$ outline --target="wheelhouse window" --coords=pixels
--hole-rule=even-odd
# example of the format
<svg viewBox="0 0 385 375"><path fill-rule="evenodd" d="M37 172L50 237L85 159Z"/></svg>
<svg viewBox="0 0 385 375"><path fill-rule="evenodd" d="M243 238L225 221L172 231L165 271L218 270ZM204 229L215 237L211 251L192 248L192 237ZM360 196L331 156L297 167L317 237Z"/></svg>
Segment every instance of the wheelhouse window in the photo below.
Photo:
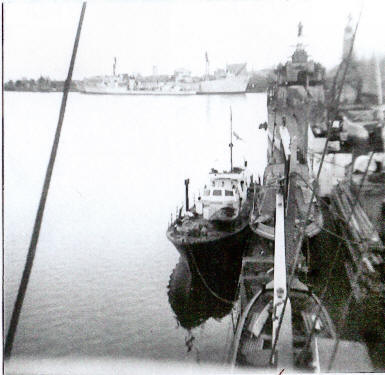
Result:
<svg viewBox="0 0 385 375"><path fill-rule="evenodd" d="M227 190L225 190L225 196L234 196L234 195L233 191Z"/></svg>
<svg viewBox="0 0 385 375"><path fill-rule="evenodd" d="M213 190L213 196L222 196L222 190Z"/></svg>

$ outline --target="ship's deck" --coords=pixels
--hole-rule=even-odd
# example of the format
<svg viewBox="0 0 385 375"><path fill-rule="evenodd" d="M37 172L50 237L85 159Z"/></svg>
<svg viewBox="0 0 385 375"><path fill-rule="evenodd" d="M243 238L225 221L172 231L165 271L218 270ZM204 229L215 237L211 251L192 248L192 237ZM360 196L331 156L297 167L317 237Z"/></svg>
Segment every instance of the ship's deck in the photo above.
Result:
<svg viewBox="0 0 385 375"><path fill-rule="evenodd" d="M242 230L249 224L249 218L252 201L252 193L249 188L248 197L241 209L240 213L237 218L230 222L211 221L203 218L203 215L196 214L196 213L191 216L186 215L175 220L168 229L167 234L170 240L175 241L180 243L185 242L208 242L233 234ZM191 211L195 211L194 207Z"/></svg>

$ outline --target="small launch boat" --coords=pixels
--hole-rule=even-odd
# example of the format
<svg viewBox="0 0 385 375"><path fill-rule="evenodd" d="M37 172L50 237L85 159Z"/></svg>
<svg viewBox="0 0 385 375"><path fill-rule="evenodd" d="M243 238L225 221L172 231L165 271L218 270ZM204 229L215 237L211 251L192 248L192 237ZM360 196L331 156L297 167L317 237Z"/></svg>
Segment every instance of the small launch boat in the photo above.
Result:
<svg viewBox="0 0 385 375"><path fill-rule="evenodd" d="M209 182L204 186L203 195L198 197L197 201L192 208L189 207L188 192L189 179L185 181L186 187L186 205L184 215L181 208L175 220L172 220L166 234L168 238L174 245L190 267L190 271L195 272L200 276L202 282L214 295L219 296L218 291L228 284L228 279L238 279L241 266L241 259L250 230L248 225L252 199L252 176L248 176L246 160L243 168L233 167L232 140L233 135L232 126L232 113L230 107L230 170L220 173L213 168L209 176ZM207 280L214 275L216 290L212 285L208 285ZM232 289L233 285L228 286Z"/></svg>
<svg viewBox="0 0 385 375"><path fill-rule="evenodd" d="M180 213L176 219L172 222L167 231L167 238L172 242L179 252L187 261L190 268L197 269L201 274L210 273L216 273L230 269L238 268L239 273L240 260L249 231L248 225L251 203L251 193L247 173L243 168L234 168L229 172L218 173L215 169L210 174L210 180L203 190L203 194L192 208L187 207L184 214ZM237 257L238 262L234 261Z"/></svg>

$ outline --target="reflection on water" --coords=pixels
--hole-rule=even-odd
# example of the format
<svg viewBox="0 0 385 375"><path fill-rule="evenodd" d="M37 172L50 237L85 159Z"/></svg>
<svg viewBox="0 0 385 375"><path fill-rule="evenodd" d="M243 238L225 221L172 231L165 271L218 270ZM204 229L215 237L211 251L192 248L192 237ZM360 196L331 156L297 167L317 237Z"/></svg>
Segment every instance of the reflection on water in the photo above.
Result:
<svg viewBox="0 0 385 375"><path fill-rule="evenodd" d="M194 270L190 271L188 264L183 258L180 258L173 271L170 276L170 281L168 287L168 296L170 305L174 312L177 320L182 327L189 330L199 326L210 318L220 319L227 315L232 309L232 304L224 302L226 300L231 301L235 299L237 286L238 277L235 277L234 272L229 272L226 285L219 285L217 281L217 275L205 273L203 282L202 279L203 275ZM205 286L209 286L210 290Z"/></svg>

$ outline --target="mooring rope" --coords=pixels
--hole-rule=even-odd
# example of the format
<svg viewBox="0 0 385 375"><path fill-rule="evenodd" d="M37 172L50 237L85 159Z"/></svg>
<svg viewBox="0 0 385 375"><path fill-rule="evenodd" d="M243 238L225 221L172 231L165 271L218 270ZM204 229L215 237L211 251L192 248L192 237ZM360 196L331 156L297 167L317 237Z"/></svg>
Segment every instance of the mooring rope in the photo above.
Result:
<svg viewBox="0 0 385 375"><path fill-rule="evenodd" d="M204 277L201 273L197 264L194 256L192 250L190 253L195 267L200 278L202 282L209 292L215 297L221 301L227 304L233 305L236 301L237 300L230 300L220 296L213 290L210 287L206 281Z"/></svg>
<svg viewBox="0 0 385 375"><path fill-rule="evenodd" d="M41 196L36 216L32 235L24 269L18 291L11 318L8 332L5 343L4 354L5 359L9 359L11 354L14 340L20 315L30 276L33 264L40 232L46 202L49 190L52 174L57 153L64 116L68 94L70 87L80 36L86 6L86 2L83 2L81 13L78 26L67 78L64 84L63 96L60 111L58 123L48 165L47 168Z"/></svg>

